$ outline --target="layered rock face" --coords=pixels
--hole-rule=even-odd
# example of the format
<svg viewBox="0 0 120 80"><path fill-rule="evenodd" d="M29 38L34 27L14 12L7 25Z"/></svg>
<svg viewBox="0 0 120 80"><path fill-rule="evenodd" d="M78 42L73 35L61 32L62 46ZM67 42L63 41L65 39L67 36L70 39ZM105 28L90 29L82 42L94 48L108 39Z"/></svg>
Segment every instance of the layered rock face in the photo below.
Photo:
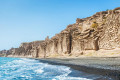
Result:
<svg viewBox="0 0 120 80"><path fill-rule="evenodd" d="M25 43L21 43L20 47L18 48L13 48L9 50L8 51L9 55L20 56L24 57L22 56L29 57L37 57L38 53L37 55L38 51L38 46L44 41L33 41L35 42Z"/></svg>
<svg viewBox="0 0 120 80"><path fill-rule="evenodd" d="M58 34L57 34L53 37L50 40L48 36L44 41L36 41L28 43L22 43L19 48L15 48L8 51L9 53L10 54L15 55L19 55L35 57L48 57L52 55L56 55L73 54L79 54L84 55L84 51L91 50L98 51L101 49L107 50L111 50L116 48L120 48L120 8L115 8L117 9L105 11L96 13L96 14L90 17L82 19L77 19L75 24L68 25L66 29L62 31Z"/></svg>

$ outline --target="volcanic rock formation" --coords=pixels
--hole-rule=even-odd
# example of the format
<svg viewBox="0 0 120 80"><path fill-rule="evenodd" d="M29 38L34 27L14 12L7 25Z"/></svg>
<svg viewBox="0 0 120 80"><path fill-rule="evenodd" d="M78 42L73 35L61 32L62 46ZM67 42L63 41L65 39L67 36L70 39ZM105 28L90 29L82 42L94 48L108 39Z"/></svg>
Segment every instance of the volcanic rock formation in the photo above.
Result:
<svg viewBox="0 0 120 80"><path fill-rule="evenodd" d="M9 55L13 55L35 57L48 57L52 55L60 55L69 54L67 55L73 54L77 54L84 55L84 51L91 50L98 51L101 49L107 50L111 50L116 48L120 48L120 7L113 10L111 10L99 12L94 15L93 16L82 19L80 19L78 18L74 24L68 25L66 29L62 31L58 34L57 34L53 37L50 40L48 36L45 40L41 41L36 41L28 43L22 43L19 48L13 48L7 51Z"/></svg>

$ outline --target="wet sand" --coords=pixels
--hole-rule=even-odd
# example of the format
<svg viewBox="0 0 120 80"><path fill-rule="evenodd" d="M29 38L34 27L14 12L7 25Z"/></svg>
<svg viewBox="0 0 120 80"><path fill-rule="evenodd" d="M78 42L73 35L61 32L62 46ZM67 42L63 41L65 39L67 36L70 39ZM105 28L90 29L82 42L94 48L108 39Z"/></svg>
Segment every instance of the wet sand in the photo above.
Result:
<svg viewBox="0 0 120 80"><path fill-rule="evenodd" d="M63 65L68 66L76 70L82 71L88 73L92 74L96 74L110 77L114 79L115 80L120 80L120 58L113 57L109 58L100 58L96 57L98 58L92 58L89 57L85 58L71 58L63 59L65 58L61 59L55 58L50 59L52 58L42 59L36 59L42 62L51 64L56 65ZM104 79L100 78L102 79L96 79L99 80L107 80L109 79Z"/></svg>

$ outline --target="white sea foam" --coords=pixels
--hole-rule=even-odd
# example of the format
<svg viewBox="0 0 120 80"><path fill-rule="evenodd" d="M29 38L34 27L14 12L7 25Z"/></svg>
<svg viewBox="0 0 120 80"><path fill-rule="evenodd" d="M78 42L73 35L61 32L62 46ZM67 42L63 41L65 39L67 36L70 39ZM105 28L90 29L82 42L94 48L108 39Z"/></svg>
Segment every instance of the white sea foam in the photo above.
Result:
<svg viewBox="0 0 120 80"><path fill-rule="evenodd" d="M0 74L2 74L7 76L1 76L3 77L3 80L5 78L11 80L16 77L19 76L20 77L22 77L29 78L27 77L31 78L31 73L27 73L26 75L26 71L30 71L29 70L33 71L37 72L35 71L39 72L43 72L44 71L39 69L41 65L39 62L38 64L36 60L25 59L21 59L19 60L14 60L11 62L9 62L5 64L0 66L0 68L4 71L0 71ZM9 76L8 77L7 75L11 75Z"/></svg>
<svg viewBox="0 0 120 80"><path fill-rule="evenodd" d="M22 80L26 79L31 80L38 80L36 79L40 80L42 79L43 80L91 80L89 79L84 78L72 77L68 76L72 71L71 72L70 68L65 66L51 65L44 63L42 63L36 60L30 59L21 58L21 59L10 61L12 62L7 62L7 63L0 66L1 71L0 72L1 76L0 74L0 80L14 80L12 79L18 80Z"/></svg>
<svg viewBox="0 0 120 80"><path fill-rule="evenodd" d="M40 73L41 73L45 72L41 69L37 69L39 70L35 70L35 72Z"/></svg>
<svg viewBox="0 0 120 80"><path fill-rule="evenodd" d="M64 77L58 76L60 77L57 77L51 80L93 80L91 79L84 78L72 77L66 77L68 76Z"/></svg>

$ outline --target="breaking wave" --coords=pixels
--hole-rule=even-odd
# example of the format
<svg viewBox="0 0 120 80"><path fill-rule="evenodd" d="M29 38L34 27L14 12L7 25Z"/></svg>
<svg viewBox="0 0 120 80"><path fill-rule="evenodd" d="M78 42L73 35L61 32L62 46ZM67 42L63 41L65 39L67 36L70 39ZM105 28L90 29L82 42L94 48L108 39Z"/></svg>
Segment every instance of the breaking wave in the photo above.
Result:
<svg viewBox="0 0 120 80"><path fill-rule="evenodd" d="M52 65L45 63L43 63L37 60L32 59L20 58L0 58L0 80L92 80L92 79L81 77L70 75L71 73L75 74L73 73L77 74L81 74L81 72L77 73L79 72L73 70L69 67L57 65Z"/></svg>

